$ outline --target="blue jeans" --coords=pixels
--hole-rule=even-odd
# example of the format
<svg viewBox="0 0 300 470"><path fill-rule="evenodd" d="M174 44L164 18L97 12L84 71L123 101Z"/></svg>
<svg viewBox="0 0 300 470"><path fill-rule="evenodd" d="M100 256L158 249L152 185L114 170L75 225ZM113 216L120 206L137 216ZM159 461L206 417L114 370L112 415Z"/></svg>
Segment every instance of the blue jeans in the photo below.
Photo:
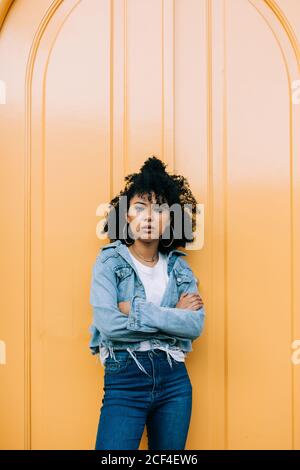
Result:
<svg viewBox="0 0 300 470"><path fill-rule="evenodd" d="M96 440L95 450L138 450L141 438L146 424L149 450L184 450L190 422L192 407L192 386L185 363L177 361L172 358L172 368L168 362L166 352L158 349L154 349L146 351L135 351L136 356L146 370L148 376L140 369L127 350L115 350L115 358L108 357L105 362L104 391Z"/></svg>

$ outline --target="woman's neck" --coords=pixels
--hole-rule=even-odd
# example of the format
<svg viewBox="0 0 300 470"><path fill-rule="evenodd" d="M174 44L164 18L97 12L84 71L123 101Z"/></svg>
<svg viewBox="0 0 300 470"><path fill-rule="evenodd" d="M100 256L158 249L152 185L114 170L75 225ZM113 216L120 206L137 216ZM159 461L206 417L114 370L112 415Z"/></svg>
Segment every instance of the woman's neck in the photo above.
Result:
<svg viewBox="0 0 300 470"><path fill-rule="evenodd" d="M149 242L144 242L139 240L135 240L135 241L129 248L130 252L147 266L150 266L157 263L158 258L158 240L154 240Z"/></svg>

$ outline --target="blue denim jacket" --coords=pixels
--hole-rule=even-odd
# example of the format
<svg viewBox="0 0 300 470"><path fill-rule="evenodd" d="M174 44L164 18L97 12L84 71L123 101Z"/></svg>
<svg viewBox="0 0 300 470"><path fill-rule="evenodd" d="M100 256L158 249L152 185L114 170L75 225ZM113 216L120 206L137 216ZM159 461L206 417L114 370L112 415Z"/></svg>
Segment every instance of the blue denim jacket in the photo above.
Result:
<svg viewBox="0 0 300 470"><path fill-rule="evenodd" d="M89 347L93 355L97 354L101 345L106 346L114 358L114 350L126 349L130 352L135 350L140 342L146 340L150 341L151 347L160 346L171 349L180 349L186 352L192 351L192 341L201 335L204 326L205 312L204 306L195 311L175 307L181 294L185 292L199 292L197 285L198 281L190 267L184 258L188 254L176 249L170 251L167 258L168 283L159 307L146 299L146 293L135 266L126 247L121 241L117 240L104 246L99 252L93 265L90 295L90 302L93 308L93 322L89 329L91 336ZM120 301L131 301L130 314L125 314L117 308Z"/></svg>

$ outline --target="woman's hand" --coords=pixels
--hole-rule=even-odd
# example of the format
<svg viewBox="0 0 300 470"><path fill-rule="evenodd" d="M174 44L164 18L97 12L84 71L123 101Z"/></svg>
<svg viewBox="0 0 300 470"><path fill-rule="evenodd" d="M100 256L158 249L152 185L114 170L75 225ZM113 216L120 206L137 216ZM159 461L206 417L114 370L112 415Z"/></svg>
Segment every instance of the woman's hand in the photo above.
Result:
<svg viewBox="0 0 300 470"><path fill-rule="evenodd" d="M198 293L190 293L184 292L181 296L177 304L176 303L176 308L187 309L189 309L195 311L199 309L203 306L203 302L202 299ZM121 312L128 315L130 311L131 302L129 301L123 301L118 303L118 307Z"/></svg>
<svg viewBox="0 0 300 470"><path fill-rule="evenodd" d="M121 312L128 315L130 311L130 301L123 301L118 303L118 307Z"/></svg>
<svg viewBox="0 0 300 470"><path fill-rule="evenodd" d="M199 309L203 306L203 302L202 299L198 293L191 293L184 292L181 296L177 304L176 303L176 308L187 309L195 311Z"/></svg>

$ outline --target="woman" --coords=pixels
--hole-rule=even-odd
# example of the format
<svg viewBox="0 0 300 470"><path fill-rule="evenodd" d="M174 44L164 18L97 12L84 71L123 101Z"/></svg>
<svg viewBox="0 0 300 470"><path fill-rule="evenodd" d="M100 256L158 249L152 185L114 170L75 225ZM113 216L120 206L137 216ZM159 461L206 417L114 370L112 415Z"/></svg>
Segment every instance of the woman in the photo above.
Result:
<svg viewBox="0 0 300 470"><path fill-rule="evenodd" d="M146 161L139 172L127 176L125 189L111 201L103 231L108 233L111 242L100 250L93 267L90 298L93 309L93 323L90 330L92 334L90 348L93 354L98 354L105 369L104 382L104 395L101 406L95 449L118 450L137 450L146 424L149 450L184 450L190 422L192 403L192 387L185 363L185 357L192 349L192 341L202 334L205 316L204 305L197 289L197 280L185 259L186 254L176 248L194 240L192 231L195 227L196 201L185 178L179 175L168 175L164 163L154 156Z"/></svg>

